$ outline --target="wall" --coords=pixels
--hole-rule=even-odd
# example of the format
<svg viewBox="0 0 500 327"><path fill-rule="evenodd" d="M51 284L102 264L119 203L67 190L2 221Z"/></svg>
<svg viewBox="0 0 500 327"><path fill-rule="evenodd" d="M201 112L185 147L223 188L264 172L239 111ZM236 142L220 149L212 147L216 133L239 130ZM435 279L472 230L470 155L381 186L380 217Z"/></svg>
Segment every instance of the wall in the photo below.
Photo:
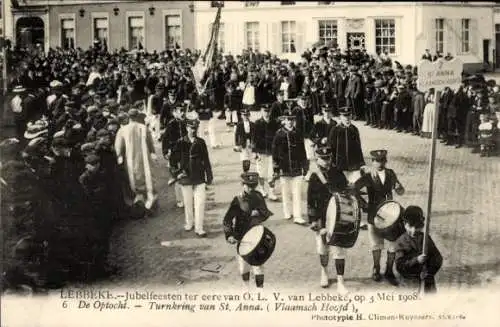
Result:
<svg viewBox="0 0 500 327"><path fill-rule="evenodd" d="M128 43L127 12L139 12L143 13L145 22L145 48L149 51L161 51L165 49L165 36L164 15L165 11L169 11L174 15L178 10L181 14L182 24L182 47L191 49L194 45L193 14L189 9L190 1L136 1L129 3L105 4L85 4L74 6L55 5L50 7L49 13L50 19L50 46L55 47L60 45L60 24L59 20L61 15L74 14L76 19L76 45L85 48L89 47L93 42L92 37L92 13L106 14L109 19L109 43L108 45L111 50L123 47L127 48ZM155 7L155 14L151 16L149 10L151 6ZM120 8L119 15L115 16L113 10L116 7ZM84 17L80 17L79 12L82 7L85 11Z"/></svg>
<svg viewBox="0 0 500 327"><path fill-rule="evenodd" d="M379 2L375 3L342 3L338 2L334 5L318 5L316 1L306 2L300 2L292 6L283 6L276 2L259 2L258 7L245 8L243 2L237 1L233 2L226 2L222 12L221 20L224 24L226 50L234 54L238 54L246 47L245 34L245 22L260 22L260 52L268 50L281 56L298 61L301 53L308 47L318 41L318 21L326 19L336 19L338 27L338 43L341 48L346 48L347 19L364 19L364 25L355 31L365 32L367 52L375 52L375 18L394 18L396 22L396 53L393 58L403 63L409 63L415 60L415 51L414 38L408 38L407 35L415 35L414 15L415 5L400 2L388 3ZM209 26L214 21L216 9L209 7L209 2L200 2L196 4L195 14L196 36L196 48L203 48L208 44L210 30ZM281 22L286 20L296 21L297 29L296 54L281 54Z"/></svg>

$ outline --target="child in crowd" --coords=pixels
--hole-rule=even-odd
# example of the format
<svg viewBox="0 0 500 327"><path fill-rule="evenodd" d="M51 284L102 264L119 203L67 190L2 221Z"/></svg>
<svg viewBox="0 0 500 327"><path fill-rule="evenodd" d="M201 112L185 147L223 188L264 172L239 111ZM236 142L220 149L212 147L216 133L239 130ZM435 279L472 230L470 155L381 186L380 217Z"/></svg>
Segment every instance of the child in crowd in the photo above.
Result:
<svg viewBox="0 0 500 327"><path fill-rule="evenodd" d="M479 133L478 131L478 135L480 150L480 157L490 156L494 144L493 142L494 126L492 120L491 120L488 112L481 112L479 116L480 123L478 127Z"/></svg>

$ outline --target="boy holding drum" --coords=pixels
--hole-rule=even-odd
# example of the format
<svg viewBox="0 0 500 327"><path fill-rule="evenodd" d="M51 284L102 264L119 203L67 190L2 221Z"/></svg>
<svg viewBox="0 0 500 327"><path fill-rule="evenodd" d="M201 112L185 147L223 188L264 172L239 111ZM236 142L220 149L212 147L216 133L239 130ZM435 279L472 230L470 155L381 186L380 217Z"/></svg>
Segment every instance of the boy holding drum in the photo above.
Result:
<svg viewBox="0 0 500 327"><path fill-rule="evenodd" d="M392 200L393 194L393 190L399 195L404 194L404 189L402 185L399 181L396 174L392 169L386 168L387 158L387 150L376 150L370 152L372 159L372 163L373 167L354 183L354 190L359 193L363 187L367 187L368 199L368 229L374 263L372 277L374 281L381 281L380 268L381 253L384 246L384 238L379 235L374 226L374 219L379 205L388 200ZM395 256L394 242L387 241L388 243L387 259L385 277L388 282L393 285L397 285L398 283L393 271Z"/></svg>
<svg viewBox="0 0 500 327"><path fill-rule="evenodd" d="M258 173L252 172L246 172L241 175L241 181L243 185L243 191L241 195L234 197L227 212L224 217L223 222L225 236L228 243L239 245L244 235L253 227L260 224L274 214L268 209L264 198L261 193L255 190L259 182L259 177ZM262 266L251 266L239 255L237 256L240 273L244 282L248 284L250 277L250 266L254 272L256 285L258 288L262 288L264 283L264 274Z"/></svg>

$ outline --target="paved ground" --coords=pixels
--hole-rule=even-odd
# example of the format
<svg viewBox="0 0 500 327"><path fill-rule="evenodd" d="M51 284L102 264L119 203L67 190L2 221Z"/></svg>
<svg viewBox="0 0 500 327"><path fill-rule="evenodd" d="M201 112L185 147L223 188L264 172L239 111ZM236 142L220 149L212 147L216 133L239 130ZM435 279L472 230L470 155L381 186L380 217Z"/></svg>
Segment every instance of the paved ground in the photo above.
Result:
<svg viewBox="0 0 500 327"><path fill-rule="evenodd" d="M241 188L238 179L241 167L237 156L232 150L233 134L225 133L222 121L216 128L222 137L223 148L211 151L210 156L213 164L215 196L214 201L208 204L206 219L207 239L198 239L193 232L183 232L183 209L175 208L173 189L165 184L168 178L165 160L158 161L154 173L157 187L160 192L160 211L156 217L145 220L124 222L116 228L112 242L111 261L121 267L122 274L102 284L121 286L181 288L185 290L218 289L241 285L235 258L235 248L225 242L221 222L229 201ZM500 200L500 161L498 157L483 158L471 153L469 149L457 149L438 144L437 153L431 234L444 257L444 266L437 278L441 287L465 288L481 285L485 286L500 276L500 261L497 256L500 245L500 229L498 211ZM318 281L319 270L313 234L308 228L301 227L283 219L281 202L268 205L275 214L266 224L277 236L277 247L271 259L266 264L266 284L278 288L299 288L319 290ZM403 205L416 204L425 207L427 196L427 172L430 140L389 131L381 131L368 128L359 125L365 156L373 149L389 148L389 166L395 170L407 191L405 195L396 199ZM387 284L376 284L369 279L371 272L371 260L367 232L361 231L357 243L349 252L346 269L346 284L352 291L379 288L388 289ZM219 273L205 272L200 269L208 263L218 263L223 267ZM171 241L170 246L160 246L162 241Z"/></svg>

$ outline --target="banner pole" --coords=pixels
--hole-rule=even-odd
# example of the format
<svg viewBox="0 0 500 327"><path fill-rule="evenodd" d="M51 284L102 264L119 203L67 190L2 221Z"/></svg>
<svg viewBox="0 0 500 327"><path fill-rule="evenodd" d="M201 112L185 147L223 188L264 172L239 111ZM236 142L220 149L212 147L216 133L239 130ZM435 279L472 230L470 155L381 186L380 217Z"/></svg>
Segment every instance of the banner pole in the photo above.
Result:
<svg viewBox="0 0 500 327"><path fill-rule="evenodd" d="M432 138L429 167L428 178L428 192L427 209L425 219L424 229L423 246L422 254L427 255L428 249L428 238L430 226L430 222L432 207L433 190L434 180L435 163L436 149L438 129L438 123L440 106L439 105L441 95L441 91L437 91L435 95L435 109L433 123ZM421 278L421 294L423 293L424 285L424 278Z"/></svg>

